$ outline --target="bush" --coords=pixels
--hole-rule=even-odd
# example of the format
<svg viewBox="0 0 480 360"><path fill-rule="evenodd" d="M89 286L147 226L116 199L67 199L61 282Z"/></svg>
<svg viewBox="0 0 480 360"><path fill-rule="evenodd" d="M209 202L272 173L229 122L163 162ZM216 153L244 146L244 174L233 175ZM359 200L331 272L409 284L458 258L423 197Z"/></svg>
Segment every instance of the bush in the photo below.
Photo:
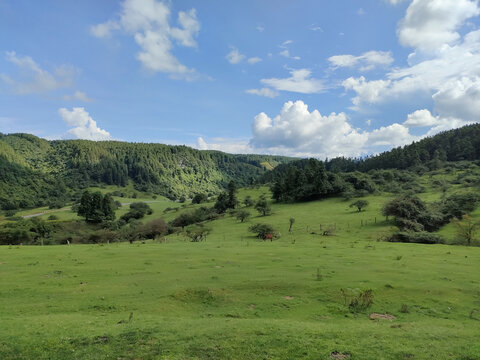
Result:
<svg viewBox="0 0 480 360"><path fill-rule="evenodd" d="M127 222L128 222L132 219L140 219L144 217L146 215L151 215L153 212L149 205L143 202L136 202L138 203L134 203L130 204L130 208L129 212L125 214L120 218Z"/></svg>
<svg viewBox="0 0 480 360"><path fill-rule="evenodd" d="M390 242L411 243L432 244L444 244L444 239L437 235L427 232L423 231L419 232L407 231L403 231L401 232L397 232L386 240Z"/></svg>
<svg viewBox="0 0 480 360"><path fill-rule="evenodd" d="M200 204L208 201L208 198L206 194L202 193L197 193L192 199L192 204Z"/></svg>
<svg viewBox="0 0 480 360"><path fill-rule="evenodd" d="M266 224L261 224L263 223L259 224L256 224L249 227L249 231L255 233L257 238L265 240L269 239L271 240L280 238L280 234L276 232L272 225Z"/></svg>
<svg viewBox="0 0 480 360"><path fill-rule="evenodd" d="M58 217L58 216L52 214L52 216L51 214L48 218L48 220L52 221L60 219Z"/></svg>
<svg viewBox="0 0 480 360"><path fill-rule="evenodd" d="M349 304L349 308L352 313L362 312L368 309L373 303L373 291L371 289L361 292L359 295L352 298Z"/></svg>

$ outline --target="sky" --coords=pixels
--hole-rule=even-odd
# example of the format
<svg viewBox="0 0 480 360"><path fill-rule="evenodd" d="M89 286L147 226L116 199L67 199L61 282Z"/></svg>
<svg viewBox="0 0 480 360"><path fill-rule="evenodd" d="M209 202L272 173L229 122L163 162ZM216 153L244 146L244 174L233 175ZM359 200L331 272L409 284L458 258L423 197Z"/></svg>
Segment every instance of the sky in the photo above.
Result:
<svg viewBox="0 0 480 360"><path fill-rule="evenodd" d="M440 132L480 121L480 0L246 0L238 1L216 0L81 0L0 0L0 133L26 132L48 139L81 139L178 144L233 153L255 153L324 158L366 156L410 143Z"/></svg>

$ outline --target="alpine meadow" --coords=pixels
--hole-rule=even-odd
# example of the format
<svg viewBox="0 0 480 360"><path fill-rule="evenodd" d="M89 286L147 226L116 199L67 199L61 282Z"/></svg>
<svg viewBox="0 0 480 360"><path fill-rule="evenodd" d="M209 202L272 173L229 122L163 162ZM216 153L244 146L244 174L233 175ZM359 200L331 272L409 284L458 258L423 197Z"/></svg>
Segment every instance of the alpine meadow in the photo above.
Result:
<svg viewBox="0 0 480 360"><path fill-rule="evenodd" d="M382 360L432 359L480 360L480 17L480 0L252 1L135 0L38 2L29 0L0 0L0 49L0 359L132 359L265 360L269 359Z"/></svg>

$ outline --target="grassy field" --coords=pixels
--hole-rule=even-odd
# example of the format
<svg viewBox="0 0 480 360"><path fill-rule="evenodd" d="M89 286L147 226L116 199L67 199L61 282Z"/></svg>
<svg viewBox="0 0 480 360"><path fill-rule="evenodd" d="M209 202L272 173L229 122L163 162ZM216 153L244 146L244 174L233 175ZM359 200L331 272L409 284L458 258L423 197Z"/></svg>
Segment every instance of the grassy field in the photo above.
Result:
<svg viewBox="0 0 480 360"><path fill-rule="evenodd" d="M171 235L166 242L31 247L27 246L0 247L0 359L336 359L403 359L480 359L480 248L446 245L397 244L376 241L391 230L392 225L379 214L387 197L378 195L365 198L371 203L364 212L357 213L339 198L301 204L273 205L274 215L260 218L252 208L249 222L241 223L229 216L210 224L213 230L205 242L189 243L182 235ZM283 234L279 240L264 242L253 237L247 227L260 222L271 223ZM352 312L348 305L353 297L368 289L373 290L373 305L366 311ZM181 205L161 199L151 205L155 211L151 218L161 217L163 209ZM255 198L268 190L261 188L239 192L240 200L248 193ZM394 315L393 319L369 319L371 313ZM429 189L423 196L427 199L434 199L440 195ZM335 230L335 236L320 235L327 226ZM296 219L292 233L287 232L291 216ZM179 213L167 213L167 220ZM440 231L452 233L448 227Z"/></svg>

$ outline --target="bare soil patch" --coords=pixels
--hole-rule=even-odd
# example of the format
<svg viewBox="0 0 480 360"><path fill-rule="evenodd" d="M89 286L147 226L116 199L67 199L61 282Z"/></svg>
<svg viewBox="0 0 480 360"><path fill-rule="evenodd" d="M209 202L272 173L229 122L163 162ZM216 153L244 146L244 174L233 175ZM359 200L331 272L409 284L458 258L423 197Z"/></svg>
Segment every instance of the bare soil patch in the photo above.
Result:
<svg viewBox="0 0 480 360"><path fill-rule="evenodd" d="M388 320L392 321L392 320L396 319L396 317L390 314L385 314L373 313L369 315L369 318L372 320Z"/></svg>

